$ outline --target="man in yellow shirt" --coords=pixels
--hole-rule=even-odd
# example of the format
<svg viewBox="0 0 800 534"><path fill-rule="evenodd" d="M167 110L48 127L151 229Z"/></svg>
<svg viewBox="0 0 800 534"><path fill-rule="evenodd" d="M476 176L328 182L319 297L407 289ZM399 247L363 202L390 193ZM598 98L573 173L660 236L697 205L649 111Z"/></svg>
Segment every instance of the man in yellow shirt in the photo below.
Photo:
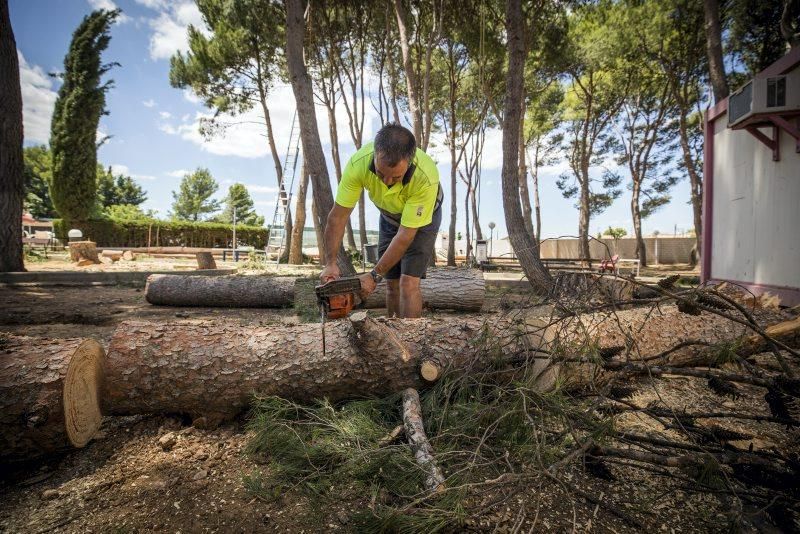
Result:
<svg viewBox="0 0 800 534"><path fill-rule="evenodd" d="M441 221L441 202L443 196L435 163L425 152L417 148L414 136L409 130L395 123L389 123L380 129L373 143L366 144L351 157L344 170L337 191L334 206L328 215L325 231L325 266L320 276L322 283L338 278L340 274L336 261L338 246L342 241L347 221L364 188L381 213L379 228L379 260L372 272L361 275L362 292L365 296L371 293L381 279L386 278L387 286L386 303L389 315L411 318L421 316L423 300L420 290L420 279L424 278Z"/></svg>

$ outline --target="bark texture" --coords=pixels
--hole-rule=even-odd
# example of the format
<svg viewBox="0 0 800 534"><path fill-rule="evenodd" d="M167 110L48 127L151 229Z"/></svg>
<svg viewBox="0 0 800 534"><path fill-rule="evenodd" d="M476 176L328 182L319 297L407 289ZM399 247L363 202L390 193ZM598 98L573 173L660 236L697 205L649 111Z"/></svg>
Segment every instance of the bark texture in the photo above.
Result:
<svg viewBox="0 0 800 534"><path fill-rule="evenodd" d="M184 275L155 274L148 277L144 296L150 304L172 306L277 308L293 306L295 299L316 299L312 291L295 291L296 282L315 286L319 281L287 277L245 276L240 275L211 277ZM429 309L446 309L458 311L480 311L485 299L485 283L482 273L475 269L437 269L429 271L427 278L422 280L421 287L424 303ZM364 304L365 308L385 308L386 284L382 282ZM315 302L304 302L309 308L316 306Z"/></svg>
<svg viewBox="0 0 800 534"><path fill-rule="evenodd" d="M215 269L217 268L215 260L211 252L196 252L196 258L198 265L198 269L202 270L207 269Z"/></svg>
<svg viewBox="0 0 800 534"><path fill-rule="evenodd" d="M203 323L158 324L139 322L123 322L113 336L105 366L104 410L111 414L176 412L204 418L210 424L234 416L248 407L254 394L275 395L302 401L325 397L336 400L352 397L390 394L408 387L422 387L418 366L422 354L432 354L448 364L464 368L475 352L469 341L484 327L484 317L466 317L435 319L359 319L359 313L352 318L333 321L325 324L326 354L322 352L320 324L306 324L279 328Z"/></svg>
<svg viewBox="0 0 800 534"><path fill-rule="evenodd" d="M309 177L304 168L301 171L301 180L296 197L296 207L295 220L293 228L293 233L290 248L288 263L294 265L301 265L303 261L302 255L303 235L306 219L306 205Z"/></svg>
<svg viewBox="0 0 800 534"><path fill-rule="evenodd" d="M506 27L508 35L508 46L509 59L503 128L503 154L502 177L503 205L510 242L531 285L539 294L548 294L552 291L553 283L551 276L540 260L538 246L534 241L532 235L526 231L520 202L519 153L519 137L525 54L523 17L520 0L506 0Z"/></svg>
<svg viewBox="0 0 800 534"><path fill-rule="evenodd" d="M403 405L403 420L405 433L416 460L426 473L425 486L426 490L430 492L440 491L444 489L445 479L433 455L433 451L424 429L421 404L417 390L412 388L408 388L403 391L402 399Z"/></svg>
<svg viewBox="0 0 800 534"><path fill-rule="evenodd" d="M429 270L426 278L421 280L420 285L423 298L424 306L430 309L478 312L485 302L485 289L486 285L481 271L477 269L449 268L439 268ZM365 303L364 308L385 308L386 290L386 282L381 282Z"/></svg>
<svg viewBox="0 0 800 534"><path fill-rule="evenodd" d="M99 428L102 416L99 407L99 396L102 380L101 371L104 351L96 341L83 339L50 339L4 335L0 335L0 457L9 460L31 458L62 449L85 446Z"/></svg>
<svg viewBox="0 0 800 534"><path fill-rule="evenodd" d="M722 33L718 0L703 0L704 7L706 42L706 50L708 62L709 74L713 90L715 102L719 102L729 95L729 89L724 67L722 43Z"/></svg>
<svg viewBox="0 0 800 534"><path fill-rule="evenodd" d="M179 306L257 308L286 307L292 305L294 292L295 277L233 276L220 276L216 277L183 275L165 275L153 274L146 279L145 296L148 303L156 305Z"/></svg>
<svg viewBox="0 0 800 534"><path fill-rule="evenodd" d="M205 418L209 425L233 416L248 407L253 395L276 395L301 401L326 397L332 400L391 394L409 387L419 389L424 383L420 376L421 363L434 361L443 368L465 370L496 364L496 359L486 357L490 344L503 348L503 354L532 359L527 371L540 391L549 391L559 383L575 390L593 383L602 384L614 374L593 363L565 362L561 359L550 360L540 349L578 359L590 350L624 347L611 361L643 360L650 357L653 364L676 366L712 364L718 356L718 348L701 345L686 345L656 360L651 358L684 341L712 343L753 340L752 351L763 344L741 325L705 311L699 317L680 313L675 306L667 305L655 310L641 309L573 317L551 326L546 321L505 316L468 316L409 319L368 318L364 312L325 324L327 351L323 354L319 324L306 324L279 328L200 322L164 324L125 322L115 331L105 362L105 382L102 396L104 413L123 414L178 412ZM759 320L773 324L785 319L780 313L763 310Z"/></svg>
<svg viewBox="0 0 800 534"><path fill-rule="evenodd" d="M22 234L22 217L24 190L23 165L23 133L22 102L18 58L15 40L11 24L7 0L0 0L0 272L25 271L23 257Z"/></svg>
<svg viewBox="0 0 800 534"><path fill-rule="evenodd" d="M78 262L82 260L90 260L94 263L101 263L99 259L95 243L91 241L79 241L77 242L70 242L69 247L70 259L74 262Z"/></svg>
<svg viewBox="0 0 800 534"><path fill-rule="evenodd" d="M311 81L304 62L303 51L303 41L305 36L304 7L302 0L286 0L286 57L287 67L296 103L300 128L305 168L309 175L313 185L313 197L321 227L324 228L324 222L334 203L327 166L319 135ZM355 271L341 244L327 244L327 246L338 246L337 263L342 275L354 275Z"/></svg>

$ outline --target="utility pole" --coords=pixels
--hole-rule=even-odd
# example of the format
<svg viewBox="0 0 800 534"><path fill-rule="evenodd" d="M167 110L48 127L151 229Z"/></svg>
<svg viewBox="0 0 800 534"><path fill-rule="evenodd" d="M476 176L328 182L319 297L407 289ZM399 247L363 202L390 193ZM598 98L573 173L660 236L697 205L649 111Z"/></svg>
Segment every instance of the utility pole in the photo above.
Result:
<svg viewBox="0 0 800 534"><path fill-rule="evenodd" d="M237 207L233 206L233 232L232 245L234 261L238 261L237 243L236 238L236 208Z"/></svg>

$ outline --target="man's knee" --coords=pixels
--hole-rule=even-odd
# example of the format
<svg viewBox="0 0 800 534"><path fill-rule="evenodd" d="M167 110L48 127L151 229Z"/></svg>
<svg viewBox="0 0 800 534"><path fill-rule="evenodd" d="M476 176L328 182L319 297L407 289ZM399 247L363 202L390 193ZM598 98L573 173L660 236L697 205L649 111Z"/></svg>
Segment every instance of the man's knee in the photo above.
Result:
<svg viewBox="0 0 800 534"><path fill-rule="evenodd" d="M399 280L399 288L402 293L406 293L415 291L419 290L420 284L420 279L421 278L402 274Z"/></svg>

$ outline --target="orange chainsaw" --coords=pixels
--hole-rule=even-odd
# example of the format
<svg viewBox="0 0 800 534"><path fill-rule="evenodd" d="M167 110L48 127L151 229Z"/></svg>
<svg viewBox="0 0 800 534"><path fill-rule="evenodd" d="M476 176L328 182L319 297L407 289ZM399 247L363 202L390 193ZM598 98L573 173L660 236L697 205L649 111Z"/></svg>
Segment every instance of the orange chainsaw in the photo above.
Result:
<svg viewBox="0 0 800 534"><path fill-rule="evenodd" d="M361 290L361 283L358 276L339 278L314 287L321 314L322 342L323 357L326 351L325 334L325 325L326 319L337 319L346 317L356 306L362 304L358 296ZM358 297L359 303L355 302Z"/></svg>

